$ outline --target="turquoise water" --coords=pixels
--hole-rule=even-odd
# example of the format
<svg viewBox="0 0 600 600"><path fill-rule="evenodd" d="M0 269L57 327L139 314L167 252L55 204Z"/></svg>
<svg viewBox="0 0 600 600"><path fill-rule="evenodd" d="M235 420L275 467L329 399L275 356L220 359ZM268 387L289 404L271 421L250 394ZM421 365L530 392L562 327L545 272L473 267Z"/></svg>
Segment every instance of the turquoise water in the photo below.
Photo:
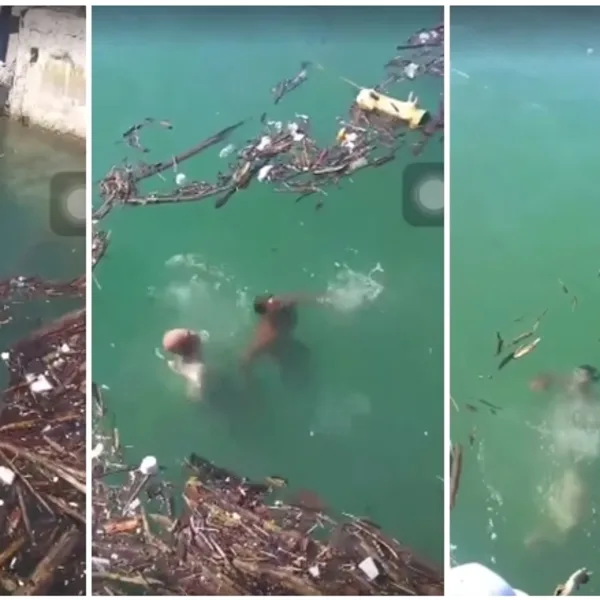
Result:
<svg viewBox="0 0 600 600"><path fill-rule="evenodd" d="M130 208L112 213L106 223L112 237L109 252L96 271L100 289L94 289L93 365L96 382L107 385L123 440L132 446L132 462L152 452L179 482L178 465L192 450L250 477L285 474L292 490L313 489L335 510L368 515L401 540L441 563L443 548L443 418L443 230L410 227L402 220L401 181L403 167L413 158L407 150L385 168L364 172L328 193L324 209L316 213L312 199L295 205L294 197L275 193L268 186L256 183L217 212L210 202L170 207ZM255 120L228 140L238 145L257 133L257 119L264 110L272 120L293 119L296 112L311 115L317 139L327 144L337 133L336 116L345 115L356 91L340 81L338 74L368 86L383 79L383 65L394 53L394 48L416 30L441 21L441 9L162 9L94 9L93 20L93 177L99 180L126 152L114 142L122 131L146 116L172 120L174 131L147 131L141 141L150 148L149 161L167 158L243 117ZM338 309L305 307L301 310L298 337L311 349L313 370L305 374L302 386L284 384L270 364L259 366L262 393L252 399L243 394L237 375L239 358L256 325L250 300L261 291L320 293L329 288L336 293ZM155 353L165 329L183 326L206 331L208 362L221 369L229 386L201 404L189 402L183 386ZM293 76L304 59L322 63L326 71L312 70L309 81L273 108L269 89L282 78ZM227 165L216 147L178 167L191 179L211 179ZM424 105L436 110L443 81L433 79L414 86ZM420 160L442 161L442 145L434 141ZM144 190L165 189L165 182L148 182ZM405 98L411 89L400 85L394 92Z"/></svg>
<svg viewBox="0 0 600 600"><path fill-rule="evenodd" d="M479 405L478 413L452 411L452 439L465 443L469 431L476 426L477 446L466 452L463 478L452 520L451 536L456 561L478 560L498 569L512 584L531 594L551 594L554 587L578 567L594 565L598 550L595 499L600 491L597 474L600 445L600 406L597 399L585 402L565 390L536 394L529 389L529 380L542 371L568 375L578 364L598 365L597 301L600 290L597 225L600 213L595 175L598 163L597 112L599 100L600 40L600 11L596 9L518 9L453 9L451 17L451 132L452 181L451 188L451 389L456 402ZM534 353L498 372L494 355L497 329L509 340L527 329L547 307L548 311L537 332L542 339ZM495 417L476 401L481 397L502 407ZM594 578L583 592L600 594L600 585ZM558 279L566 283L570 294L563 294ZM573 294L579 301L575 312L571 306Z"/></svg>
<svg viewBox="0 0 600 600"><path fill-rule="evenodd" d="M34 129L30 129L4 119L0 119L0 188L2 192L0 199L0 280L21 275L26 276L36 275L49 279L65 280L81 275L85 269L85 239L81 237L61 237L52 230L50 216L50 180L57 173L63 172L82 171L85 167L85 152L82 144ZM8 323L0 326L0 347L4 349L45 322L68 311L76 301L59 299L50 303L43 300L29 302L23 305L13 305L7 313L13 319ZM3 370L0 374L0 386L6 383Z"/></svg>

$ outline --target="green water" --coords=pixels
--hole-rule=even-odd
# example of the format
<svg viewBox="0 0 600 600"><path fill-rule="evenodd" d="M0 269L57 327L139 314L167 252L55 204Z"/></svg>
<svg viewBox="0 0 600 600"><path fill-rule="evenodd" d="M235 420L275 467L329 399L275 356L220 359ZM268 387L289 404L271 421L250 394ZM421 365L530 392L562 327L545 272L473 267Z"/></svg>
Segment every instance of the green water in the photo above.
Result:
<svg viewBox="0 0 600 600"><path fill-rule="evenodd" d="M412 158L406 150L399 160L328 191L325 207L317 213L311 200L295 205L293 197L274 193L267 185L255 183L218 212L208 203L114 211L105 225L112 233L110 251L95 272L102 290L94 289L94 378L110 388L109 396L125 443L132 445L131 462L151 453L172 470L169 476L180 482L178 466L191 450L253 478L277 473L288 477L292 489L314 489L334 510L369 515L393 534L441 564L443 548L443 463L443 230L411 227L403 222L400 190L403 166ZM152 149L149 160L165 159L241 118L257 117L265 110L273 120L293 119L295 112L309 114L320 142L332 140L337 130L335 117L347 113L355 91L334 76L338 73L369 86L380 80L396 45L418 29L440 21L440 9L317 10L313 9L107 9L93 10L93 174L98 180L126 151L114 141L130 124L149 115L173 121L173 132L147 131L142 141ZM262 394L251 399L238 392L237 363L256 323L249 303L258 292L321 292L330 286L337 288L340 299L361 305L352 310L303 307L297 336L311 349L314 369L304 377L304 387L285 385L270 365L259 366ZM224 371L232 386L201 404L189 403L183 385L154 353L166 329L182 326L208 331L207 359ZM310 81L273 108L269 90L279 80L293 75L303 59L322 63L328 71L312 71ZM220 148L214 148L179 167L190 179L212 179L227 163L218 157ZM415 86L424 104L436 110L443 83L435 79ZM442 145L435 141L421 160L442 161ZM238 145L258 132L252 124L230 139ZM146 191L166 187L159 180L146 184ZM405 98L411 89L400 86L395 92ZM371 290L373 300L359 300L366 290ZM379 263L384 271L368 275Z"/></svg>
<svg viewBox="0 0 600 600"><path fill-rule="evenodd" d="M599 405L594 400L581 410L588 423L587 433L571 425L578 400L563 392L535 395L528 387L529 380L541 371L567 374L579 364L598 365L599 338L597 304L600 288L598 253L600 207L595 176L598 164L598 123L600 48L593 48L600 36L599 9L524 9L456 9L452 10L451 148L452 166L451 205L451 389L456 402L478 404L479 397L504 407L494 417L482 405L477 413L452 411L452 439L463 442L474 425L479 445L466 453L461 487L452 520L451 541L456 547L452 557L459 562L474 560L493 566L513 584L531 594L551 594L554 586L578 567L594 565L598 550L595 499L598 495ZM549 486L571 468L580 476L588 497L579 504L579 522L562 535L545 512ZM498 372L494 354L497 329L509 339L526 330L546 307L548 312L537 332L543 338L534 353ZM600 594L600 585L595 578L583 592ZM536 532L544 539L528 545L525 540ZM560 290L559 277L571 288L568 297ZM571 307L571 295L576 294L580 304L574 312ZM523 323L513 321L524 314Z"/></svg>
<svg viewBox="0 0 600 600"><path fill-rule="evenodd" d="M0 280L21 275L26 276L38 275L48 279L69 279L81 275L85 268L85 239L81 237L63 237L56 234L51 227L50 179L56 174L62 172L80 171L85 169L85 152L82 144L2 119L0 123L0 190ZM40 300L12 306L6 315L12 317L12 321L0 327L0 346L3 350L40 325L72 308L75 301L59 299L50 303ZM6 383L5 372L0 370L0 387Z"/></svg>

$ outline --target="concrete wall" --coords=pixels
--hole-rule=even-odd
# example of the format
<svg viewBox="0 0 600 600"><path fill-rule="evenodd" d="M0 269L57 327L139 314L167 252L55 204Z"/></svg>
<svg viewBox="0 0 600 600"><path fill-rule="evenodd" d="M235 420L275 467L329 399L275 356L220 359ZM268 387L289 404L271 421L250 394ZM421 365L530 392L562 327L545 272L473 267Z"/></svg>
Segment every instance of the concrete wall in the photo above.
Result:
<svg viewBox="0 0 600 600"><path fill-rule="evenodd" d="M72 9L50 8L28 8L21 14L19 32L10 36L4 76L9 77L12 70L12 79L8 100L8 108L11 116L27 118L30 123L58 133L66 133L85 138L86 132L86 19Z"/></svg>

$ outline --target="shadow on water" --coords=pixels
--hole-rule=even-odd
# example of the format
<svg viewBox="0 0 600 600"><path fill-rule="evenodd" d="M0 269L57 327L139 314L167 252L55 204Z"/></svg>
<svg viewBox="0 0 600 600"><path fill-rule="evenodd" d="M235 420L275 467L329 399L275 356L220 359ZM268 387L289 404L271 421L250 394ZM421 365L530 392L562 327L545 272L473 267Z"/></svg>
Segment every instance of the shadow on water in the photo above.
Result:
<svg viewBox="0 0 600 600"><path fill-rule="evenodd" d="M295 432L305 434L313 417L318 397L318 385L316 365L310 348L300 339L290 338L278 346L276 358L264 358L256 367L258 372L250 381L242 375L238 366L232 363L217 369L207 384L206 401L214 411L226 424L233 435L239 440L245 439L254 444L262 427L259 415L269 413L269 421L284 424L287 441L292 443Z"/></svg>

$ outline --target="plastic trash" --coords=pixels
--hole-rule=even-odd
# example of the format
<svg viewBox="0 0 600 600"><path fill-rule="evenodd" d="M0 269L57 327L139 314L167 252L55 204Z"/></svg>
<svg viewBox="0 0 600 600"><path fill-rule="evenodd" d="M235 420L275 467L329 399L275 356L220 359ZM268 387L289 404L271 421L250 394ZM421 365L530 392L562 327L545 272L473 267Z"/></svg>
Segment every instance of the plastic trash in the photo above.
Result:
<svg viewBox="0 0 600 600"><path fill-rule="evenodd" d="M0 483L8 487L12 486L14 482L15 478L15 473L10 469L4 466L0 466Z"/></svg>
<svg viewBox="0 0 600 600"><path fill-rule="evenodd" d="M104 446L102 443L98 443L93 449L91 452L91 456L92 460L100 457L104 451Z"/></svg>
<svg viewBox="0 0 600 600"><path fill-rule="evenodd" d="M360 568L371 582L379 576L379 571L374 560L370 557L365 558L358 566Z"/></svg>
<svg viewBox="0 0 600 600"><path fill-rule="evenodd" d="M410 79L414 79L416 75L418 69L418 65L414 63L410 62L404 69L404 72L406 76Z"/></svg>
<svg viewBox="0 0 600 600"><path fill-rule="evenodd" d="M256 150L261 151L267 148L271 143L271 138L268 136L263 136L260 141L258 145L256 146Z"/></svg>
<svg viewBox="0 0 600 600"><path fill-rule="evenodd" d="M144 475L155 475L158 471L158 463L156 457L152 456L147 456L141 461L138 471Z"/></svg>
<svg viewBox="0 0 600 600"><path fill-rule="evenodd" d="M258 182L263 182L267 177L269 173L273 168L273 166L271 165L264 165L259 171L257 177Z"/></svg>
<svg viewBox="0 0 600 600"><path fill-rule="evenodd" d="M25 378L28 384L29 383L30 390L35 393L42 393L47 392L53 389L53 387L48 380L43 374L40 375L26 374Z"/></svg>
<svg viewBox="0 0 600 600"><path fill-rule="evenodd" d="M177 186L183 186L185 183L187 179L186 175L183 173L177 173L175 180Z"/></svg>

